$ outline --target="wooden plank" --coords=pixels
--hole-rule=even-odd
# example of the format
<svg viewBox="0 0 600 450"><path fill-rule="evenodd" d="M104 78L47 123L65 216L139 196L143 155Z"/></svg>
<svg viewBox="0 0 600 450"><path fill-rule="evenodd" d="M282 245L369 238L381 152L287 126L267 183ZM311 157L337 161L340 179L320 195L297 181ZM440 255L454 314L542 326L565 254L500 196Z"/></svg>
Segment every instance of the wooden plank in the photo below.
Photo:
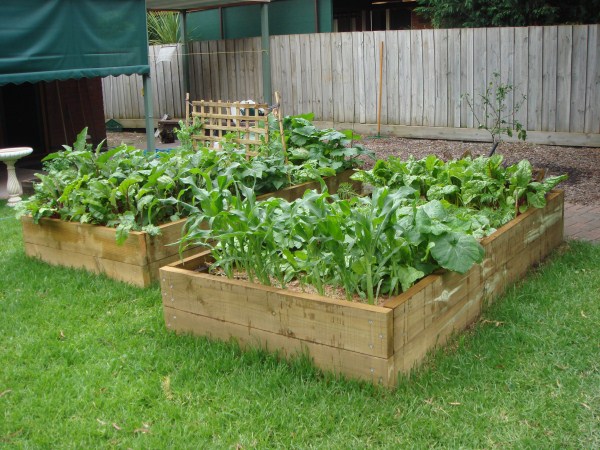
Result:
<svg viewBox="0 0 600 450"><path fill-rule="evenodd" d="M352 69L354 74L355 86L354 116L353 116L352 122L366 123L366 99L365 78L364 55L364 33L352 33L353 42L352 43L354 64Z"/></svg>
<svg viewBox="0 0 600 450"><path fill-rule="evenodd" d="M500 80L503 84L513 86L513 91L508 93L505 103L507 115L509 116L510 121L514 121L514 116L512 113L514 110L515 93L517 93L517 97L521 97L518 94L518 88L514 84L514 51L515 47L514 40L514 28L509 28L505 27L500 29Z"/></svg>
<svg viewBox="0 0 600 450"><path fill-rule="evenodd" d="M542 117L541 130L546 131L556 131L556 91L557 69L558 35L557 27L553 26L543 27L543 55L542 59L543 69L543 75L542 80L543 84L542 91Z"/></svg>
<svg viewBox="0 0 600 450"><path fill-rule="evenodd" d="M282 63L285 67L286 74L285 79L285 89L283 93L283 106L286 115L298 114L299 112L297 103L295 101L295 91L293 79L294 75L291 66L291 55L292 51L289 36L282 36Z"/></svg>
<svg viewBox="0 0 600 450"><path fill-rule="evenodd" d="M308 36L309 40L310 55L310 76L311 82L309 86L311 93L311 101L310 110L315 114L315 118L323 118L323 109L322 105L323 99L323 91L322 93L323 81L321 71L322 70L320 41L319 34L312 34Z"/></svg>
<svg viewBox="0 0 600 450"><path fill-rule="evenodd" d="M367 123L377 123L377 102L378 92L377 85L379 76L376 68L379 51L377 44L375 40L375 36L373 32L364 32L363 48L364 62L363 66L365 81L365 119Z"/></svg>
<svg viewBox="0 0 600 450"><path fill-rule="evenodd" d="M444 29L438 29L433 32L434 51L435 97L434 106L435 108L433 126L448 126L448 70L448 31Z"/></svg>
<svg viewBox="0 0 600 450"><path fill-rule="evenodd" d="M298 293L252 283L224 278L167 266L160 269L163 303L171 308L250 328L283 335L306 341L384 358L390 357L393 351L392 310L358 303L334 300L311 294Z"/></svg>
<svg viewBox="0 0 600 450"><path fill-rule="evenodd" d="M355 113L355 92L352 56L353 49L352 40L352 33L342 33L341 37L342 49L342 77L343 101L344 115L347 122L350 117L352 122L356 122Z"/></svg>
<svg viewBox="0 0 600 450"><path fill-rule="evenodd" d="M412 102L411 103L411 116L410 125L424 125L423 117L424 99L424 82L423 51L422 30L414 30L410 32L411 38L411 53L410 57Z"/></svg>
<svg viewBox="0 0 600 450"><path fill-rule="evenodd" d="M600 106L600 25L590 25L588 31L588 63L586 79L586 99L585 122L584 131L587 133L600 133Z"/></svg>
<svg viewBox="0 0 600 450"><path fill-rule="evenodd" d="M492 97L494 99L497 91L496 89L495 74L501 75L501 64L500 59L501 55L500 42L500 28L486 28L486 76L487 84L494 82L493 88L491 92ZM493 127L494 119L493 115L491 115L487 122L488 126ZM489 111L490 115L493 112Z"/></svg>
<svg viewBox="0 0 600 450"><path fill-rule="evenodd" d="M247 70L246 89L246 95L243 99L255 99L259 98L259 94L258 90L256 60L257 54L259 54L256 48L256 39L245 39L245 61Z"/></svg>
<svg viewBox="0 0 600 450"><path fill-rule="evenodd" d="M583 132L585 127L586 94L587 56L588 26L584 25L577 25L573 27L572 75L571 80L570 117L570 122L569 131L574 132Z"/></svg>
<svg viewBox="0 0 600 450"><path fill-rule="evenodd" d="M486 122L486 115L487 111L482 103L481 95L484 95L489 81L487 70L487 36L486 29L475 29L473 33L473 55L474 59L473 64L473 109L474 121L473 126L476 127Z"/></svg>
<svg viewBox="0 0 600 450"><path fill-rule="evenodd" d="M175 110L175 97L173 89L173 77L177 75L173 73L172 67L170 62L167 61L158 63L162 68L163 76L162 80L156 80L157 83L162 83L164 91L164 104L163 108L167 114L168 114L172 117L176 117Z"/></svg>
<svg viewBox="0 0 600 450"><path fill-rule="evenodd" d="M309 35L298 35L299 43L300 46L299 51L300 57L302 62L300 66L301 84L301 88L303 93L302 102L302 111L307 113L314 112L312 106L312 74L310 66L312 63Z"/></svg>
<svg viewBox="0 0 600 450"><path fill-rule="evenodd" d="M461 127L461 54L460 29L449 29L447 39L448 47L448 86L447 123L443 126L457 127Z"/></svg>
<svg viewBox="0 0 600 450"><path fill-rule="evenodd" d="M24 246L26 255L39 259L52 265L81 269L98 274L103 274L112 279L121 281L141 287L145 287L150 285L152 281L150 277L150 273L147 267L99 257L88 254L76 253L58 248L54 248L25 241Z"/></svg>
<svg viewBox="0 0 600 450"><path fill-rule="evenodd" d="M254 101L261 102L265 102L266 96L264 91L263 80L262 53L262 47L261 40L254 38L253 43L254 49L253 58L255 70L254 80L256 96ZM274 94L275 93L271 92L272 99L274 99Z"/></svg>
<svg viewBox="0 0 600 450"><path fill-rule="evenodd" d="M526 96L529 88L528 83L529 48L529 29L525 27L515 28L515 50L514 83L515 89L517 89ZM528 120L528 102L525 101L515 116L518 121L525 126L527 126Z"/></svg>
<svg viewBox="0 0 600 450"><path fill-rule="evenodd" d="M234 50L234 68L235 66L234 75L235 83L236 87L234 93L234 97L230 100L235 101L239 101L246 98L245 87L245 81L246 75L245 62L243 57L245 49L243 40L239 39L233 40Z"/></svg>
<svg viewBox="0 0 600 450"><path fill-rule="evenodd" d="M409 125L411 122L411 114L412 94L411 89L412 81L411 58L411 31L397 31L398 43L398 52L399 50L398 67L399 72L398 79L399 83L398 90L398 97L397 101L399 110L398 120L397 124L404 125Z"/></svg>
<svg viewBox="0 0 600 450"><path fill-rule="evenodd" d="M467 95L474 99L474 89L473 78L474 62L473 53L474 49L473 38L473 29L460 29L460 53L461 66L460 70L461 88L461 126L466 127L473 128L474 126L473 114L466 101L462 96Z"/></svg>
<svg viewBox="0 0 600 450"><path fill-rule="evenodd" d="M201 41L200 46L200 53L202 74L204 93L203 99L212 100L217 100L217 93L213 89L213 82L210 64L210 50L208 41Z"/></svg>
<svg viewBox="0 0 600 450"><path fill-rule="evenodd" d="M302 85L302 67L303 63L300 51L300 42L299 35L290 35L290 52L292 93L294 108L294 110L301 114L306 113L304 96L305 96Z"/></svg>
<svg viewBox="0 0 600 450"><path fill-rule="evenodd" d="M56 219L42 218L38 224L34 224L30 217L21 218L24 242L45 246L58 250L63 250L80 254L87 254L92 256L110 260L117 260L132 264L147 265L147 251L145 247L144 233L136 232L130 232L128 238L122 245L118 245L115 238L116 229L95 225L66 222Z"/></svg>
<svg viewBox="0 0 600 450"><path fill-rule="evenodd" d="M543 44L543 27L529 27L529 63L528 86L527 100L528 104L528 111L527 130L541 130L542 116L542 66Z"/></svg>
<svg viewBox="0 0 600 450"><path fill-rule="evenodd" d="M323 97L322 104L323 113L322 114L323 120L333 120L333 88L332 65L331 33L320 33L319 38L321 49L321 74L322 84L321 89Z"/></svg>
<svg viewBox="0 0 600 450"><path fill-rule="evenodd" d="M235 40L225 40L226 62L227 71L225 78L227 82L227 97L222 100L233 101L240 98L238 94L237 77L237 68L236 64L237 60L235 45ZM196 97L202 100L203 97Z"/></svg>
<svg viewBox="0 0 600 450"><path fill-rule="evenodd" d="M382 125L381 130L382 134L409 138L426 139L465 140L479 142L489 142L491 136L486 131L470 128L429 127L417 126L389 125ZM600 147L600 135L587 133L572 133L528 131L526 142L545 145L556 145L586 147ZM354 124L354 131L359 134L368 135L376 134L376 124ZM316 121L315 125L322 128L335 126L340 129L352 128L353 123L322 122ZM510 138L505 136L504 140L508 142L518 142L517 138L514 136Z"/></svg>
<svg viewBox="0 0 600 450"><path fill-rule="evenodd" d="M573 48L572 39L572 26L558 26L558 33L557 78L557 84L556 88L557 94L557 104L556 131L568 132L570 129L571 88L572 66L572 52Z"/></svg>
<svg viewBox="0 0 600 450"><path fill-rule="evenodd" d="M191 94L191 99L200 99L205 98L205 94L203 86L202 60L201 55L201 45L199 41L195 41L188 44L191 45L191 49L192 55L190 62L190 67L193 72L193 76L191 85L195 88Z"/></svg>
<svg viewBox="0 0 600 450"><path fill-rule="evenodd" d="M175 310L165 305L164 310L165 320L167 327L180 333L190 333L224 341L235 339L242 348L259 347L268 350L278 349L284 357L296 357L307 353L315 366L323 370L347 377L365 380L392 388L395 378L392 358L379 358L355 352L302 340L295 338L233 323L216 320L209 318Z"/></svg>
<svg viewBox="0 0 600 450"><path fill-rule="evenodd" d="M343 122L346 120L344 108L343 72L342 41L342 33L335 33L331 35L332 61L332 71L333 93L333 122Z"/></svg>
<svg viewBox="0 0 600 450"><path fill-rule="evenodd" d="M153 46L152 51L151 65L154 70L153 77L151 74L151 80L153 79L157 81L152 83L153 90L156 94L155 101L153 105L154 111L156 111L157 116L161 116L167 112L167 105L165 93L165 87L164 82L160 83L157 80L164 80L163 63L159 63L157 62L159 50L158 50L157 46Z"/></svg>
<svg viewBox="0 0 600 450"><path fill-rule="evenodd" d="M376 96L377 114L379 114L379 106L380 88L381 90L381 123L384 124L388 123L387 117L388 113L387 96L387 91L389 87L389 82L387 79L387 62L389 51L386 41L386 31L374 31L374 39L376 54L375 64L376 76ZM383 43L383 58L381 62L380 60L381 47ZM382 71L380 77L380 67Z"/></svg>
<svg viewBox="0 0 600 450"><path fill-rule="evenodd" d="M211 96L214 100L218 100L223 98L220 85L221 71L220 73L219 60L217 50L217 42L213 40L207 42L207 48L208 54L206 56L210 70L210 89L212 94Z"/></svg>
<svg viewBox="0 0 600 450"><path fill-rule="evenodd" d="M436 108L435 87L436 83L435 62L434 30L428 29L424 29L422 33L423 59L423 77L424 81L423 86L423 125L428 126L435 126L435 112Z"/></svg>
<svg viewBox="0 0 600 450"><path fill-rule="evenodd" d="M385 123L392 124L396 124L400 123L400 110L402 107L399 96L399 89L400 81L398 77L400 72L399 69L399 62L401 57L398 45L398 31L389 31L385 33L385 67L386 74L385 97L385 101L387 113Z"/></svg>
<svg viewBox="0 0 600 450"><path fill-rule="evenodd" d="M229 72L227 53L226 42L225 40L220 40L216 42L216 49L218 62L220 83L220 93L219 98L223 100L228 100L230 99L228 78Z"/></svg>

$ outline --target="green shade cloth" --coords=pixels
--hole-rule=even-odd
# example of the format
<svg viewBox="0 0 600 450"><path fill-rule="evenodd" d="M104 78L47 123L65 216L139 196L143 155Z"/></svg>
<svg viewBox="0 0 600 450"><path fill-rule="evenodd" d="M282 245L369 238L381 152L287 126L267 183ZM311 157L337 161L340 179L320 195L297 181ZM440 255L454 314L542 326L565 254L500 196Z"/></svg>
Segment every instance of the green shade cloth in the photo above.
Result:
<svg viewBox="0 0 600 450"><path fill-rule="evenodd" d="M0 84L47 81L126 74L149 74L145 0L0 0Z"/></svg>

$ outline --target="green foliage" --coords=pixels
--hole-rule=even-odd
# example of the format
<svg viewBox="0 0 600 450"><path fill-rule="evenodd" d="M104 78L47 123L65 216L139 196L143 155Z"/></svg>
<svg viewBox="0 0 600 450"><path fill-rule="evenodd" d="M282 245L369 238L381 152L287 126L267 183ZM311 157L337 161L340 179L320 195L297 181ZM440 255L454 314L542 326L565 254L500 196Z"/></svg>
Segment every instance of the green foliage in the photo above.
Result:
<svg viewBox="0 0 600 450"><path fill-rule="evenodd" d="M477 27L520 26L545 25L581 23L588 24L600 22L600 0L575 0L568 2L557 0L418 0L419 6L415 11L431 21L435 28Z"/></svg>
<svg viewBox="0 0 600 450"><path fill-rule="evenodd" d="M501 226L531 206L539 208L545 206L545 195L559 183L567 179L567 175L551 177L539 182L533 180L531 164L525 160L504 168L501 154L490 157L467 158L445 162L433 155L418 161L411 157L406 162L394 157L378 161L370 171L361 170L353 175L353 179L375 186L401 190L425 201L437 200L455 206L460 216L470 210L483 212L483 216L477 216L475 221L480 221L481 228L473 223L476 235L481 236L485 229L492 230Z"/></svg>
<svg viewBox="0 0 600 450"><path fill-rule="evenodd" d="M102 153L99 145L94 151L85 141L87 127L79 134L73 147L64 146L64 150L47 156L44 161L45 174L37 174L40 182L35 184L35 194L19 206L19 214L31 214L36 223L43 217L116 227L118 242L124 242L131 230L145 231L152 235L159 232L158 225L186 217L190 210L195 212L198 193L204 189L212 190L218 185L234 186L232 182L252 189L258 194L273 192L287 186L320 179L357 165L357 154L344 155L338 140L335 144L322 143L318 152L296 163L286 163L281 152L269 151L248 160L244 152L234 146L222 152L206 148L193 149L191 136L200 130L198 123L187 127L181 122L178 136L182 141L182 147L166 152L147 152L123 145Z"/></svg>
<svg viewBox="0 0 600 450"><path fill-rule="evenodd" d="M179 22L179 13L166 11L150 11L147 15L148 41L150 45L174 44L179 42L180 27Z"/></svg>
<svg viewBox="0 0 600 450"><path fill-rule="evenodd" d="M469 94L463 94L462 98L464 99L472 112L477 123L479 129L484 129L490 133L493 145L489 156L494 154L498 146L502 141L502 136L505 135L512 137L514 132L516 132L517 138L523 141L528 137L525 129L519 121L515 119L515 116L526 99L524 94L520 100L516 100L509 111L506 101L508 96L515 91L512 84L506 84L501 82L499 73L495 72L493 75L494 79L490 82L483 93L478 93L478 95L483 112L483 116L478 116L476 112L475 101Z"/></svg>
<svg viewBox="0 0 600 450"><path fill-rule="evenodd" d="M381 294L395 294L407 289L417 280L440 267L461 272L467 271L473 264L482 260L483 250L473 235L472 219L451 214L452 206L438 201L423 203L406 191L376 188L370 197L357 197L343 199L336 195L307 191L303 198L290 202L277 198L256 202L251 191L242 186L240 198L225 190L205 191L198 200L203 205L202 210L188 218L187 233L182 240L182 245L203 245L211 247L215 261L213 268L221 268L227 276L233 277L236 269L244 271L250 279L269 285L273 279L282 287L293 280L312 285L323 295L327 286L342 287L349 299L356 294L372 303Z"/></svg>
<svg viewBox="0 0 600 450"><path fill-rule="evenodd" d="M309 160L317 167L328 167L338 172L355 167L357 158L363 155L374 158L374 153L354 141L360 140L360 135L355 135L351 130L317 129L311 121L315 118L313 114L293 116L286 116L283 121L285 139L288 149L289 160L299 165ZM280 138L278 128L271 124L273 136L270 140L275 146L279 146Z"/></svg>

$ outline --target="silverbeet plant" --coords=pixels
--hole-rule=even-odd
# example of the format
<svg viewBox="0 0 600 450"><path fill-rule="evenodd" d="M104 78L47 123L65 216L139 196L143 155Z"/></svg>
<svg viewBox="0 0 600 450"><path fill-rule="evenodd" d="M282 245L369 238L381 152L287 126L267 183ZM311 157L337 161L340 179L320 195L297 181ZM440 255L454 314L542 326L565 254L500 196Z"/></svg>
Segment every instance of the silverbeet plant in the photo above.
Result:
<svg viewBox="0 0 600 450"><path fill-rule="evenodd" d="M375 188L371 197L340 198L327 192L307 191L302 198L291 202L277 198L257 202L252 191L244 186L238 186L239 195L235 195L221 183L216 182L215 189L201 191L197 202L201 205L188 219L185 236L181 239L181 248L198 244L210 247L215 261L211 269L220 268L229 277L233 277L236 270L244 271L250 280L269 285L275 283L282 287L296 279L303 285L312 285L322 295L327 286L343 288L349 300L356 294L371 304L381 295L394 295L409 288L414 282L440 267L464 273L474 264L482 261L484 251L472 232L480 227L480 221L453 214L453 206L437 201L419 204L412 190L392 190L388 188Z"/></svg>
<svg viewBox="0 0 600 450"><path fill-rule="evenodd" d="M425 200L437 200L473 210L481 211L495 229L532 207L544 207L546 194L561 182L567 179L567 175L556 176L537 181L533 177L533 169L529 161L523 160L516 164L505 167L501 154L490 157L467 158L445 162L434 155L418 160L411 157L405 161L395 157L377 161L372 170L356 172L352 178L374 186L396 189L413 188L416 196Z"/></svg>
<svg viewBox="0 0 600 450"><path fill-rule="evenodd" d="M181 136L185 147L165 152L147 152L123 145L105 152L98 146L94 151L85 140L87 128L79 134L73 146L64 146L64 150L50 155L44 159L45 174L38 174L39 182L35 184L35 194L22 204L18 213L31 215L36 223L43 217L115 227L117 243L123 243L131 230L144 231L153 236L160 232L159 225L186 217L189 209L195 209L197 192L207 187L207 181L221 177L254 190L258 194L276 191L284 187L331 175L357 163L356 158L332 155L327 167L327 158L321 154L295 164L286 163L281 153L260 155L248 161L243 151L233 147L224 153L205 148L193 149L188 135L194 132L196 125L185 128L182 123ZM322 144L327 148L336 149L328 144Z"/></svg>

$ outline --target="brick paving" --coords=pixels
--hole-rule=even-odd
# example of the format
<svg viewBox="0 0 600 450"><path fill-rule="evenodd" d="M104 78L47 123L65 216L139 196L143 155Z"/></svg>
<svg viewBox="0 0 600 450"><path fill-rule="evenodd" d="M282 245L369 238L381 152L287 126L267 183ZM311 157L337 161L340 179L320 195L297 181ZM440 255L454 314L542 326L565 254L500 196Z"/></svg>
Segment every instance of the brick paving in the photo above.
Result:
<svg viewBox="0 0 600 450"><path fill-rule="evenodd" d="M600 243L600 205L578 205L565 202L564 219L565 238L570 239L579 239L589 241L596 243Z"/></svg>

